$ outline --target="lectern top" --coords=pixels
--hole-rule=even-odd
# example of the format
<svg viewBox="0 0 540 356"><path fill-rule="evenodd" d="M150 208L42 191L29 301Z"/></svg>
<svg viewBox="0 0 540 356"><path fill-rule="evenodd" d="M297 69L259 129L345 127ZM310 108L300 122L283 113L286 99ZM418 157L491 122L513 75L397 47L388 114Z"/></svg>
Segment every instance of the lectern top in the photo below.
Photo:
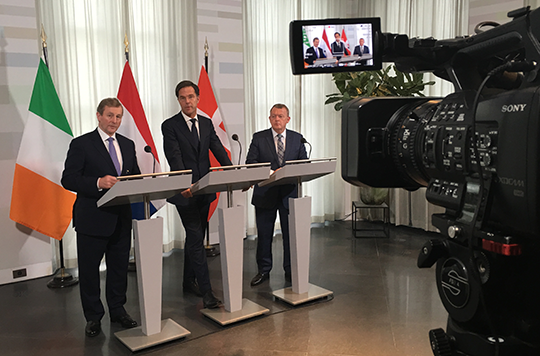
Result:
<svg viewBox="0 0 540 356"><path fill-rule="evenodd" d="M149 173L145 174L122 176L117 177L118 181L130 180L142 178L152 177L167 176L171 176L187 174L191 174L192 170L190 169L188 170L175 171L167 172Z"/></svg>
<svg viewBox="0 0 540 356"><path fill-rule="evenodd" d="M214 167L210 167L209 171L226 170L232 170L246 168L266 167L266 166L270 167L271 164L268 162L266 163L257 163L249 164L237 165L233 165Z"/></svg>

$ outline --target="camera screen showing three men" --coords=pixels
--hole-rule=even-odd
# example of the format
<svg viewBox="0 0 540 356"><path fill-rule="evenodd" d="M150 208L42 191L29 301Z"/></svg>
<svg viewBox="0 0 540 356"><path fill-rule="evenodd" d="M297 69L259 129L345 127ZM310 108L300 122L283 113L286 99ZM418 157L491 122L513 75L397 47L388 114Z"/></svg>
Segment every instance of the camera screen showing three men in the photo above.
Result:
<svg viewBox="0 0 540 356"><path fill-rule="evenodd" d="M393 62L401 72L430 72L454 84L455 92L443 98L410 97L406 98L357 98L345 103L342 112L342 177L351 184L411 189L426 187L426 200L446 209L444 213L432 215L432 224L439 229L442 237L426 242L418 257L418 268L429 268L436 264L436 282L441 300L449 315L446 329L433 329L429 334L434 355L540 355L540 291L535 282L540 272L540 231L539 146L540 78L538 74L540 59L540 9L532 11L527 7L507 13L511 21L468 36L444 40L409 38L405 35L369 31L350 23L369 23L374 19L356 19L337 27L336 19L293 22L290 27L292 65L294 74L324 73L378 69L385 62ZM338 52L345 37L381 57L370 59L368 69L357 60L343 63L343 59L356 53ZM296 49L301 35L305 46L308 39L311 46L301 54ZM330 27L334 41L330 44L323 40Z"/></svg>
<svg viewBox="0 0 540 356"><path fill-rule="evenodd" d="M303 33L305 37L303 42L305 57L305 67L330 67L343 66L352 67L365 65L369 66L373 64L370 48L372 45L372 31L371 24L354 24L351 25L303 26Z"/></svg>

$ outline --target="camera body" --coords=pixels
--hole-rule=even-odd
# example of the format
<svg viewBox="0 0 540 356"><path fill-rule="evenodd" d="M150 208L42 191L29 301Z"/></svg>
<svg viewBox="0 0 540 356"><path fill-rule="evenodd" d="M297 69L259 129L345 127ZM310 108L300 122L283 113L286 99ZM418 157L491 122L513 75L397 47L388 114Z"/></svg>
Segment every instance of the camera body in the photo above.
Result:
<svg viewBox="0 0 540 356"><path fill-rule="evenodd" d="M531 12L528 7L510 12L511 22L472 36L444 40L428 39L410 39L405 35L381 33L376 25L372 25L373 56L370 68L342 59L336 60L332 66L301 65L305 54L298 48L302 34L305 46L311 39L299 30L309 28L310 21L293 21L290 27L292 67L295 74L324 73L381 68L383 62L393 62L402 72L430 72L454 84L455 92L444 98L415 97L401 98L358 98L345 103L342 113L342 178L353 185L364 184L375 187L397 187L413 190L426 186L427 201L445 208L445 213L432 215L432 224L441 231L441 238L427 241L418 256L418 268L429 268L436 264L436 282L441 300L449 315L446 331L439 329L429 331L434 355L540 355L540 289L536 284L540 271L540 75L540 9ZM313 25L339 27L339 19L315 20ZM372 19L348 19L357 24L379 24Z"/></svg>

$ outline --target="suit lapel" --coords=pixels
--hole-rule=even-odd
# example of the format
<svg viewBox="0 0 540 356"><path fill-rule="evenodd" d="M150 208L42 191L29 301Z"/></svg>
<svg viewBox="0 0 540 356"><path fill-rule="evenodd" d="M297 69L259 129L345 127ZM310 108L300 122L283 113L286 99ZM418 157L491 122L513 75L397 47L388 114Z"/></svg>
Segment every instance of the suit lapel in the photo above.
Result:
<svg viewBox="0 0 540 356"><path fill-rule="evenodd" d="M182 113L179 113L177 117L177 121L178 125L180 131L195 150L196 151L198 151L198 142L196 142L188 125Z"/></svg>
<svg viewBox="0 0 540 356"><path fill-rule="evenodd" d="M294 137L289 131L286 136L286 142L284 156L284 161L291 160L290 158L291 158L292 147L294 147Z"/></svg>
<svg viewBox="0 0 540 356"><path fill-rule="evenodd" d="M133 157L130 153L130 148L131 148L128 144L127 138L117 133L116 135L121 152L122 158L122 174L120 175L130 175L134 173L130 171L130 170L125 167L131 167L132 165L132 161Z"/></svg>
<svg viewBox="0 0 540 356"><path fill-rule="evenodd" d="M116 169L108 151L107 150L104 143L101 139L101 137L96 129L93 133L92 138L93 143L97 151L102 156L104 160L109 166L112 172L116 172Z"/></svg>
<svg viewBox="0 0 540 356"><path fill-rule="evenodd" d="M273 134L271 129L269 129L268 128L267 133L265 138L268 146L269 151L272 152L272 156L274 161L279 164L276 148L274 141Z"/></svg>

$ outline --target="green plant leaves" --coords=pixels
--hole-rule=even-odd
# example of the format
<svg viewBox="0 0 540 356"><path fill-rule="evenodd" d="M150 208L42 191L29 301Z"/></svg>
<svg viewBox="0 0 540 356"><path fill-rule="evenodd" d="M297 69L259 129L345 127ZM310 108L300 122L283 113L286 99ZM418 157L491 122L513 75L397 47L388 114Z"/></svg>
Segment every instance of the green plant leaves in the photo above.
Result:
<svg viewBox="0 0 540 356"><path fill-rule="evenodd" d="M346 72L334 73L332 76L339 93L327 94L325 104L330 104L335 103L334 107L336 111L341 110L345 102L358 97L403 96L424 96L422 92L426 85L434 85L434 81L426 82L423 81L423 74L419 73L405 73L397 70L394 64L381 70L361 72ZM396 75L391 75L391 70Z"/></svg>

